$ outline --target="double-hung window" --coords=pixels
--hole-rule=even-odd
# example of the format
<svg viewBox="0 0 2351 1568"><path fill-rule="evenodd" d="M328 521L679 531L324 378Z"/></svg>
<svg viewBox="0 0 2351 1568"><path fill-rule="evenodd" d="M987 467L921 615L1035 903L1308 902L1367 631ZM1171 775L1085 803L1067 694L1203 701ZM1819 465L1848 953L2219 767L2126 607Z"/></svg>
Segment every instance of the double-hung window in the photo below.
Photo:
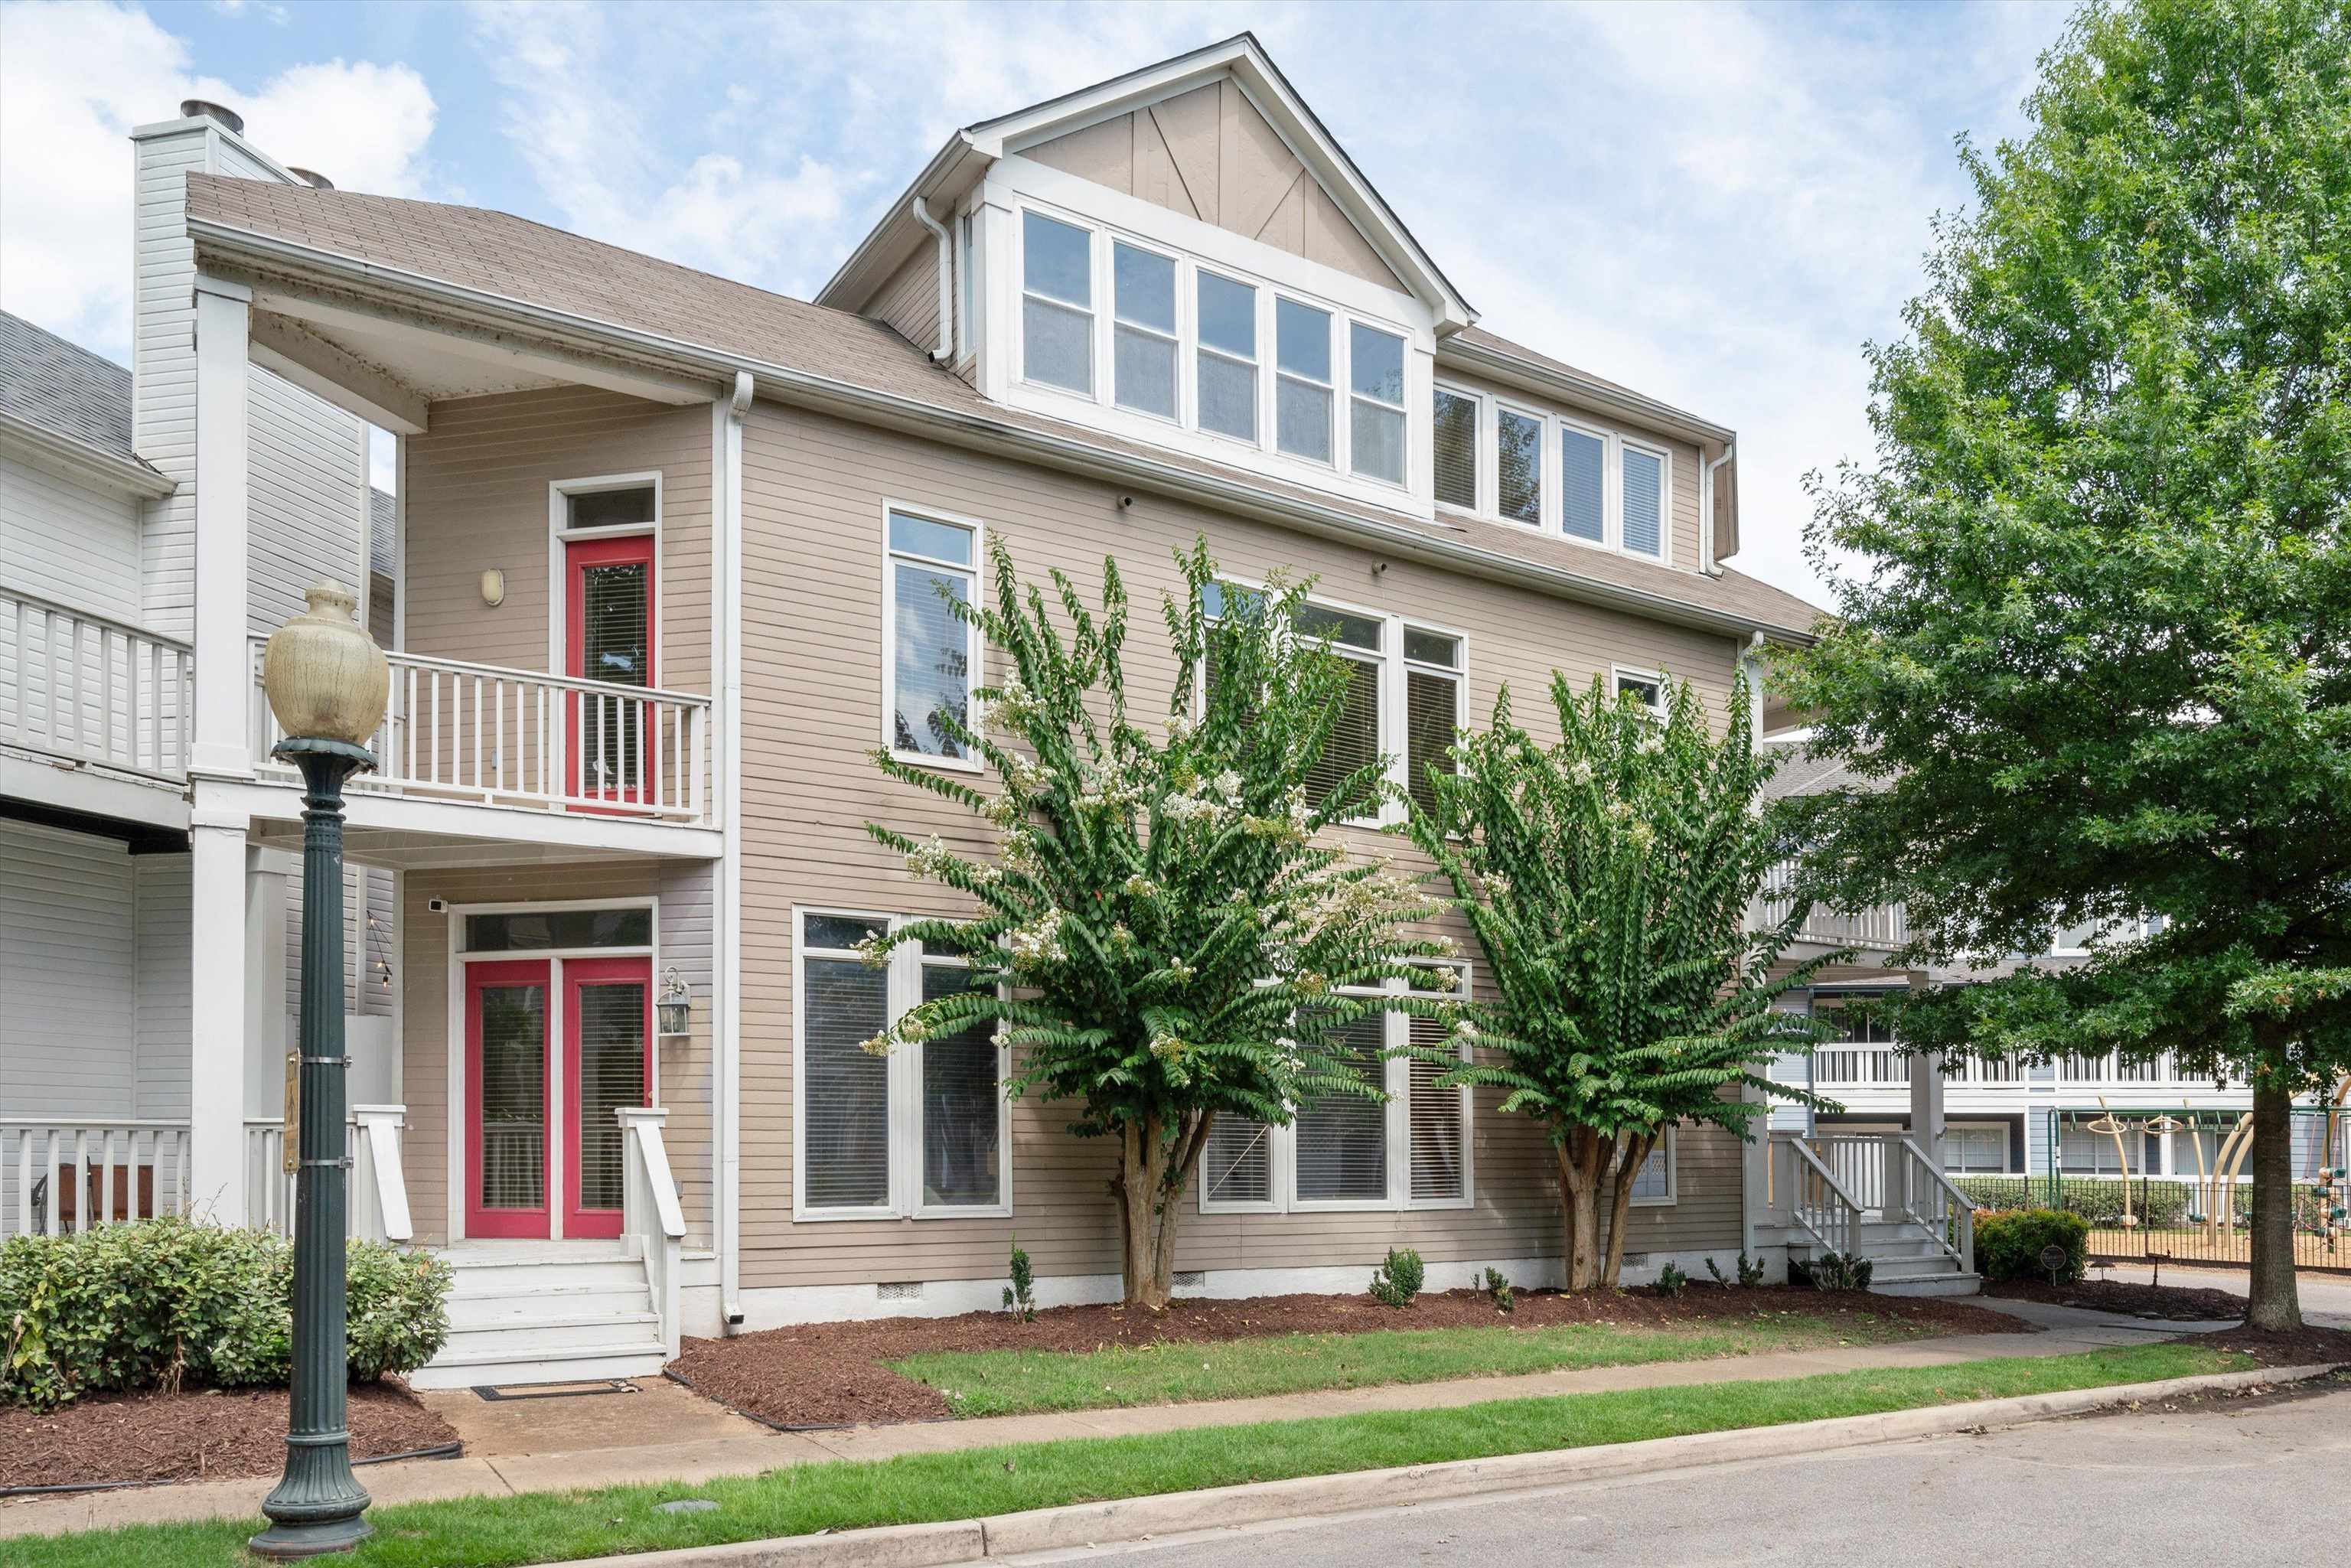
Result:
<svg viewBox="0 0 2351 1568"><path fill-rule="evenodd" d="M1326 311L1289 298L1276 297L1276 441L1280 452L1326 465L1332 460L1332 314Z"/></svg>
<svg viewBox="0 0 2351 1568"><path fill-rule="evenodd" d="M975 1026L875 1055L863 1046L915 1005L955 993L969 984L967 967L959 957L927 955L914 943L900 946L882 969L867 966L856 945L887 932L893 921L879 915L801 911L797 915L795 1218L808 1219L1001 1214L1008 1207L1007 1107L1001 1090L1004 1056L987 1026Z"/></svg>
<svg viewBox="0 0 2351 1568"><path fill-rule="evenodd" d="M1329 651L1343 662L1347 677L1339 718L1305 781L1309 801L1318 804L1358 771L1378 762L1386 750L1384 695L1388 625L1382 617L1309 603L1301 610L1292 630L1308 639L1328 639Z"/></svg>
<svg viewBox="0 0 2351 1568"><path fill-rule="evenodd" d="M1202 430L1255 444L1259 438L1258 406L1259 354L1256 287L1203 269L1196 274L1197 418Z"/></svg>
<svg viewBox="0 0 2351 1568"><path fill-rule="evenodd" d="M1629 1202L1634 1207L1671 1207L1677 1203L1677 1186L1676 1162L1677 1130L1670 1125L1665 1128L1639 1169L1635 1173Z"/></svg>
<svg viewBox="0 0 2351 1568"><path fill-rule="evenodd" d="M1172 420L1178 416L1176 264L1172 258L1122 242L1113 243L1113 394L1118 406Z"/></svg>
<svg viewBox="0 0 2351 1568"><path fill-rule="evenodd" d="M1463 721L1465 689L1462 638L1407 624L1403 630L1405 699L1405 731L1404 751L1408 797L1424 810L1435 808L1435 787L1428 779L1432 771L1449 775L1457 769L1451 748Z"/></svg>
<svg viewBox="0 0 2351 1568"><path fill-rule="evenodd" d="M1092 235L1088 230L1028 210L1023 224L1023 374L1026 379L1090 395L1094 392Z"/></svg>
<svg viewBox="0 0 2351 1568"><path fill-rule="evenodd" d="M1665 556L1665 484L1667 455L1663 451L1620 441L1621 459L1622 518L1621 530L1622 547L1626 553L1661 560Z"/></svg>
<svg viewBox="0 0 2351 1568"><path fill-rule="evenodd" d="M1943 1151L1944 1168L1948 1173L1973 1175L2001 1174L2008 1169L2009 1133L2005 1124L1983 1124L1980 1125L1954 1125L1947 1128Z"/></svg>
<svg viewBox="0 0 2351 1568"><path fill-rule="evenodd" d="M1380 1097L1344 1092L1320 1096L1294 1107L1290 1124L1280 1128L1226 1114L1213 1123L1199 1166L1199 1204L1206 1212L1264 1212L1468 1207L1472 1199L1472 1094L1466 1087L1437 1085L1456 1062L1468 1061L1468 1048L1437 1020L1384 1010L1359 1019L1334 1031L1327 1047L1380 1092ZM1468 965L1446 964L1455 977L1450 988L1432 978L1409 992L1433 998L1463 994L1468 985ZM1442 1053L1442 1060L1425 1060L1404 1053L1407 1044Z"/></svg>
<svg viewBox="0 0 2351 1568"><path fill-rule="evenodd" d="M924 515L892 506L886 511L883 658L885 743L893 755L907 760L973 768L977 765L952 727L972 724L971 690L978 682L981 649L977 627L958 618L953 603L970 603L976 591L980 530L977 524Z"/></svg>
<svg viewBox="0 0 2351 1568"><path fill-rule="evenodd" d="M1542 521L1541 476L1544 421L1540 415L1501 406L1497 413L1497 459L1498 512L1506 520L1538 527Z"/></svg>
<svg viewBox="0 0 2351 1568"><path fill-rule="evenodd" d="M1562 529L1567 536L1597 544L1604 543L1606 532L1605 476L1607 439L1604 435L1564 422L1561 425L1561 456Z"/></svg>
<svg viewBox="0 0 2351 1568"><path fill-rule="evenodd" d="M1350 467L1353 474L1402 485L1405 475L1405 342L1401 337L1355 322L1350 325L1349 376L1351 390Z"/></svg>
<svg viewBox="0 0 2351 1568"><path fill-rule="evenodd" d="M1475 512L1479 504L1480 402L1476 396L1438 387L1435 392L1433 440L1435 499L1440 504Z"/></svg>

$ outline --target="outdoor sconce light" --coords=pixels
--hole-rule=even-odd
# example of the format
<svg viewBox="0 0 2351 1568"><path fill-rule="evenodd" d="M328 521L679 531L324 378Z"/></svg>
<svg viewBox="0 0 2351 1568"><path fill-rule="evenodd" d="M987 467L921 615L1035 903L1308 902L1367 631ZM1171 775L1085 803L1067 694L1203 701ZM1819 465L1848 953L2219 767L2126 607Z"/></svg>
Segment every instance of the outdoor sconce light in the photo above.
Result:
<svg viewBox="0 0 2351 1568"><path fill-rule="evenodd" d="M656 1001L658 1032L664 1037L688 1034L691 1005L689 992L674 967L665 971L663 988Z"/></svg>
<svg viewBox="0 0 2351 1568"><path fill-rule="evenodd" d="M480 580L480 595L486 606L495 608L501 605L506 595L506 578L503 570L494 567L484 570Z"/></svg>

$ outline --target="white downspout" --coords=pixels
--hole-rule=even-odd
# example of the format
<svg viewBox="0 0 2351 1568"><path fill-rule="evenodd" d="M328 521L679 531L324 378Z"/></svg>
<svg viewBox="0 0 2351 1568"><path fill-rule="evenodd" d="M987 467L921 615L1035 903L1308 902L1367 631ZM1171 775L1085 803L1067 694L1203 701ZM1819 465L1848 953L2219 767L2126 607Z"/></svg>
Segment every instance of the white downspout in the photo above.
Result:
<svg viewBox="0 0 2351 1568"><path fill-rule="evenodd" d="M1718 471L1735 458L1736 440L1726 444L1723 455L1703 468L1700 501L1701 552L1704 571L1708 575L1719 575L1719 563L1715 556L1715 538L1714 501Z"/></svg>
<svg viewBox="0 0 2351 1568"><path fill-rule="evenodd" d="M718 1145L716 1172L721 1333L732 1336L745 1321L740 1297L741 1201L741 1081L742 699L743 447L745 422L756 391L751 374L737 371L731 395L718 413L720 442L714 549L717 574L717 727L724 746L717 789L723 846L717 877L714 966L717 1109L713 1131Z"/></svg>
<svg viewBox="0 0 2351 1568"><path fill-rule="evenodd" d="M936 279L937 287L938 346L929 354L934 362L951 366L955 357L955 335L953 280L953 246L949 229L931 215L924 197L917 195L913 198L909 208L916 220L935 236L937 248Z"/></svg>

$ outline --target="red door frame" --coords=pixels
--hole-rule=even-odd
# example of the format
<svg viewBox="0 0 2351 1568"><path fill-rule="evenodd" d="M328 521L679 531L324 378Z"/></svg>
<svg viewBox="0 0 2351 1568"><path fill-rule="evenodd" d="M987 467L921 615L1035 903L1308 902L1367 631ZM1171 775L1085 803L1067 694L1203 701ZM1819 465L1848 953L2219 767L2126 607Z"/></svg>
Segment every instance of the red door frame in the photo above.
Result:
<svg viewBox="0 0 2351 1568"><path fill-rule="evenodd" d="M483 1081L481 992L486 988L538 983L543 991L541 1059L546 1061L546 1018L555 1003L551 964L545 960L465 963L466 1113L465 1138L466 1156L465 1226L468 1237L548 1239L551 1234L551 1172L542 1172L542 1203L536 1208L487 1208L481 1204L483 1146ZM546 1140L555 1134L551 1112L552 1080L542 1068L542 1160L545 1164Z"/></svg>
<svg viewBox="0 0 2351 1568"><path fill-rule="evenodd" d="M597 566L643 564L646 581L646 685L658 685L656 538L652 532L606 538L565 540L565 593L567 620L565 673L576 678L593 679L584 669L584 575L587 569ZM587 761L581 747L581 703L577 696L566 703L569 762L567 787L575 797L583 794ZM657 765L655 747L641 734L638 746L640 777L637 790L604 789L597 792L601 799L641 804L651 797L644 786L644 770Z"/></svg>
<svg viewBox="0 0 2351 1568"><path fill-rule="evenodd" d="M644 1004L642 1037L644 1076L639 1103L650 1104L655 1040L653 1030L650 956L565 960L563 967L566 1103L564 1232L567 1238L609 1238L620 1235L622 1213L618 1209L588 1209L581 1207L581 1165L583 1091L580 992L591 984L638 983Z"/></svg>

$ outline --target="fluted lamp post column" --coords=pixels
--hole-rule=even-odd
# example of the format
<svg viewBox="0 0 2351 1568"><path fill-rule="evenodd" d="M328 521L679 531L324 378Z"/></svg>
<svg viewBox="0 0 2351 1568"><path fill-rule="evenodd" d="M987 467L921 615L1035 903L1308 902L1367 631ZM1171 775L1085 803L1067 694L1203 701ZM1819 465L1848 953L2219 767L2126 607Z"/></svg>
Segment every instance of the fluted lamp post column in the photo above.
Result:
<svg viewBox="0 0 2351 1568"><path fill-rule="evenodd" d="M287 737L272 753L299 768L305 783L302 932L297 1127L287 1130L297 1147L290 1416L284 1476L262 1505L271 1525L248 1542L253 1552L270 1559L297 1559L351 1549L372 1532L362 1515L371 1500L350 1469L347 1419L346 1256L348 1176L343 970L342 790L347 777L377 765L367 747L385 713L390 677L385 655L354 617L357 597L334 581L322 580L308 591L308 612L287 622L267 641L263 681L271 709Z"/></svg>

